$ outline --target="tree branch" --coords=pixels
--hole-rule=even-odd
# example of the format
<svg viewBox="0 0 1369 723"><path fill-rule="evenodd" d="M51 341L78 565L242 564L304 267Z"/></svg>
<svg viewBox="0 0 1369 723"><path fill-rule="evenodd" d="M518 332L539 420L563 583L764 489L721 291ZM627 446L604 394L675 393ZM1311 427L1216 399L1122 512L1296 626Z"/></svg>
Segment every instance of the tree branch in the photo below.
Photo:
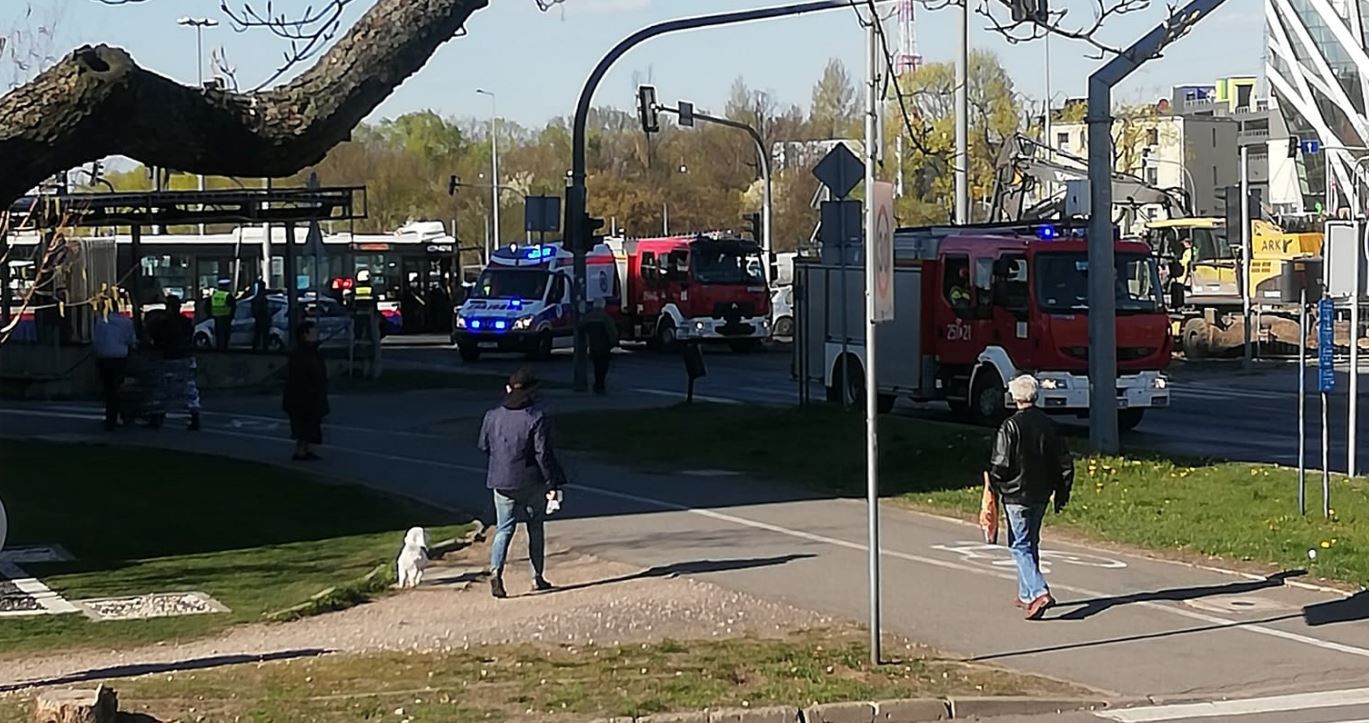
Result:
<svg viewBox="0 0 1369 723"><path fill-rule="evenodd" d="M489 0L379 0L315 65L287 84L270 90L245 94L189 88L139 67L125 50L101 45L81 47L22 87L0 97L0 166L8 171L0 181L0 202L6 203L57 172L100 158L121 154L150 165L209 175L252 177L289 175L317 162L405 80L424 66L434 51L457 33L472 13L487 6Z"/></svg>

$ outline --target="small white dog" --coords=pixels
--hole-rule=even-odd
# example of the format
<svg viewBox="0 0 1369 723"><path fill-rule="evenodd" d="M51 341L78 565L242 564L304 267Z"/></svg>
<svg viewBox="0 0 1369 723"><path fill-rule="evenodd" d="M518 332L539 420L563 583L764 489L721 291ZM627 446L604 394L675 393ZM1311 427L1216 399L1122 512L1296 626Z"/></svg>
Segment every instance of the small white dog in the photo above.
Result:
<svg viewBox="0 0 1369 723"><path fill-rule="evenodd" d="M413 527L408 530L406 534L403 547L397 559L397 568L398 584L400 588L412 588L417 586L421 583L425 569L428 564L428 542L425 530L419 527Z"/></svg>

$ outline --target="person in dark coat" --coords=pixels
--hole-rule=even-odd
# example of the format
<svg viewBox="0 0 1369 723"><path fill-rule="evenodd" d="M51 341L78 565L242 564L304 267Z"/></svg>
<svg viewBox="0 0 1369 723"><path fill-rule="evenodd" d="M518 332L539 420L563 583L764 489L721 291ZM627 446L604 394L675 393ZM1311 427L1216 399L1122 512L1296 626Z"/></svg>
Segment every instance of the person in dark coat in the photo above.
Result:
<svg viewBox="0 0 1369 723"><path fill-rule="evenodd" d="M320 459L310 447L322 444L322 421L329 413L327 366L320 350L316 326L313 322L305 321L298 325L296 335L296 348L290 353L287 366L287 375L283 396L283 409L289 417L292 437L296 443L293 457L294 461L314 461Z"/></svg>
<svg viewBox="0 0 1369 723"><path fill-rule="evenodd" d="M618 345L618 336L615 322L605 309L603 300L597 300L581 320L581 330L585 335L594 373L594 392L601 395L606 393L606 380L611 360L612 349Z"/></svg>
<svg viewBox="0 0 1369 723"><path fill-rule="evenodd" d="M524 367L512 375L506 387L506 397L501 405L485 414L478 440L478 448L488 455L487 487L491 490L496 514L496 532L491 548L491 594L498 599L507 596L502 576L509 547L517 524L523 522L527 529L529 554L534 576L534 590L543 591L553 588L544 575L545 544L543 522L549 500L559 500L559 491L565 483L565 475L554 452L547 415L537 402L535 392L538 381L530 368Z"/></svg>
<svg viewBox="0 0 1369 723"><path fill-rule="evenodd" d="M264 281L258 280L255 284L250 308L253 321L253 342L252 346L254 351L265 351L269 345L271 321L271 309L266 287Z"/></svg>
<svg viewBox="0 0 1369 723"><path fill-rule="evenodd" d="M198 431L201 427L201 404L197 381L198 368L194 348L194 322L182 314L182 303L180 298L173 294L165 297L165 311L154 319L149 312L147 325L154 347L162 354L162 383L167 387L165 391L168 398L183 400L189 419L187 427L188 431Z"/></svg>

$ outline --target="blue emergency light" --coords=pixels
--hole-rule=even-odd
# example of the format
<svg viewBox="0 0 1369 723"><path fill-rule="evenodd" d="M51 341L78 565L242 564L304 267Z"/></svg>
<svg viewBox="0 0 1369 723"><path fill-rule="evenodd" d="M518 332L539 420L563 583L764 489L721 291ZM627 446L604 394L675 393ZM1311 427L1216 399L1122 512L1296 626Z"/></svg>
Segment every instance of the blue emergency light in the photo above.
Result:
<svg viewBox="0 0 1369 723"><path fill-rule="evenodd" d="M523 305L521 299L515 298L510 300L510 304L511 308L516 309L521 309Z"/></svg>
<svg viewBox="0 0 1369 723"><path fill-rule="evenodd" d="M1059 237L1059 232L1053 225L1044 225L1038 227L1036 230L1036 234L1039 239L1045 241L1053 240Z"/></svg>
<svg viewBox="0 0 1369 723"><path fill-rule="evenodd" d="M495 328L498 330L504 330L506 327L506 322L501 320L495 322Z"/></svg>
<svg viewBox="0 0 1369 723"><path fill-rule="evenodd" d="M473 329L479 329L481 326L481 322L478 320L473 320L469 323Z"/></svg>
<svg viewBox="0 0 1369 723"><path fill-rule="evenodd" d="M526 258L532 260L536 260L544 258L549 258L554 255L555 249L551 247L533 246L525 255Z"/></svg>

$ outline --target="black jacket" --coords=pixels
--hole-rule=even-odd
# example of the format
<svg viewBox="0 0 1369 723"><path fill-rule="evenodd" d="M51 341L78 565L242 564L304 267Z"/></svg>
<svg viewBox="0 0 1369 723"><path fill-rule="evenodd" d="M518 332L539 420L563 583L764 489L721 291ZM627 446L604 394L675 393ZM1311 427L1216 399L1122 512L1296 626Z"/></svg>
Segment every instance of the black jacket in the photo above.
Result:
<svg viewBox="0 0 1369 723"><path fill-rule="evenodd" d="M994 488L1005 504L1045 504L1054 495L1057 509L1063 508L1069 499L1074 475L1073 459L1054 422L1042 411L1034 407L1018 412L1003 422L998 431L994 445L989 472Z"/></svg>
<svg viewBox="0 0 1369 723"><path fill-rule="evenodd" d="M534 489L558 489L565 484L565 476L554 451L550 431L550 423L541 407L536 404L531 394L525 391L515 390L501 406L487 412L483 421L478 440L478 448L488 456L487 488L508 493L521 493Z"/></svg>
<svg viewBox="0 0 1369 723"><path fill-rule="evenodd" d="M316 346L300 343L288 358L286 383L283 391L282 406L287 415L294 417L321 419L330 413L328 394L328 378L326 361Z"/></svg>

